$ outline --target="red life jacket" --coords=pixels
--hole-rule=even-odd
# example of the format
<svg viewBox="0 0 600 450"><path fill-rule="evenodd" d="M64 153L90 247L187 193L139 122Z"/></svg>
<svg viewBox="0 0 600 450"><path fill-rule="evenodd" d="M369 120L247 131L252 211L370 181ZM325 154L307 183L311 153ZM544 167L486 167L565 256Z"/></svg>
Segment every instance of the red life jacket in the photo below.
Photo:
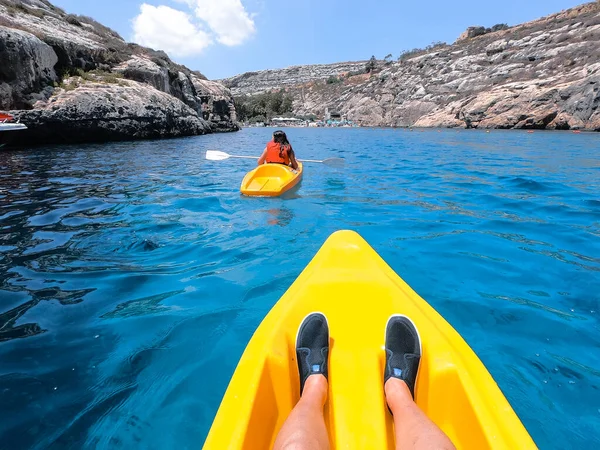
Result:
<svg viewBox="0 0 600 450"><path fill-rule="evenodd" d="M284 145L282 149L279 143L275 143L274 141L267 142L267 150L266 163L278 163L288 165L290 164L289 153L290 146Z"/></svg>

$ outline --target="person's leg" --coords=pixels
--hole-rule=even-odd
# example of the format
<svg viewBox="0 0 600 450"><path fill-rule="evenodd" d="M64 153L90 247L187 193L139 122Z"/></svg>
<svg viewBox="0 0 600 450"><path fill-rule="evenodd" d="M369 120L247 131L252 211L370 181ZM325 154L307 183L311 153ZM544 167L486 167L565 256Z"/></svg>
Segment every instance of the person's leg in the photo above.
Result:
<svg viewBox="0 0 600 450"><path fill-rule="evenodd" d="M300 381L301 398L290 414L279 432L273 448L277 450L329 449L328 436L324 418L323 409L327 398L328 386L328 371L329 331L327 320L322 313L313 313L305 318L299 329L296 341L296 352Z"/></svg>
<svg viewBox="0 0 600 450"><path fill-rule="evenodd" d="M414 324L409 318L400 315L390 316L386 328L386 338L385 342L386 358L386 364L384 376L384 388L388 405L393 415L397 449L439 449L443 450L455 448L449 439L419 408L414 401L415 386L422 352L420 337Z"/></svg>
<svg viewBox="0 0 600 450"><path fill-rule="evenodd" d="M388 405L393 413L396 442L396 449L416 449L449 450L455 448L449 439L420 409L414 401L409 388L405 382L396 378L390 378L385 384L385 392Z"/></svg>
<svg viewBox="0 0 600 450"><path fill-rule="evenodd" d="M321 375L312 375L306 381L303 393L300 400L290 414L279 433L276 439L274 447L275 450L290 449L298 450L305 449L313 449L318 450L325 449L329 449L329 442L323 412L323 408L327 398L328 383L326 378Z"/></svg>

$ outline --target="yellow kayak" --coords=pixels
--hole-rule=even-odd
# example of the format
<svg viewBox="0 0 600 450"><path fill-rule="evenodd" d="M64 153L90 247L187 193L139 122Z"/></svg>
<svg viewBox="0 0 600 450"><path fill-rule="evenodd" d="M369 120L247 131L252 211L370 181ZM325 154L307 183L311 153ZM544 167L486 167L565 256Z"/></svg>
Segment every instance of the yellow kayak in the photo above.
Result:
<svg viewBox="0 0 600 450"><path fill-rule="evenodd" d="M402 314L411 318L419 330L423 352L415 393L416 403L449 437L458 449L535 449L535 444L486 368L458 333L436 311L408 286L357 233L342 230L331 236L306 268L265 318L250 341L231 380L205 443L204 449L271 449L279 429L300 397L299 379L295 351L296 333L303 318L312 311L320 311L326 315L330 329L329 378L329 395L324 411L332 449L394 449L393 422L385 403L383 387L385 326L390 314Z"/></svg>
<svg viewBox="0 0 600 450"><path fill-rule="evenodd" d="M289 190L298 184L302 178L303 166L299 161L298 171L282 164L264 164L257 167L246 175L243 180L240 189L242 194L250 196L260 196L271 197L278 196Z"/></svg>

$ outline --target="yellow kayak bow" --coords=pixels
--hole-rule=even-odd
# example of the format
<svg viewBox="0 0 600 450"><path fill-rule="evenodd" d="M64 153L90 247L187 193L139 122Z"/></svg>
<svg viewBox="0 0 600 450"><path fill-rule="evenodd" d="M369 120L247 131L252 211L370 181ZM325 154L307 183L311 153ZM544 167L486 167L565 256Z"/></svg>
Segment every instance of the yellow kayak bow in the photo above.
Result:
<svg viewBox="0 0 600 450"><path fill-rule="evenodd" d="M411 318L418 328L422 341L423 353L415 393L417 404L450 438L458 449L534 449L535 444L486 368L460 335L426 302L407 285L357 233L341 230L331 236L298 278L265 318L250 341L231 380L204 446L208 450L237 449L270 449L279 430L299 398L299 378L295 353L295 336L302 320L309 312L320 311L327 316L330 329L329 394L325 409L325 417L332 449L394 449L393 421L385 403L383 387L385 324L391 314L403 314Z"/></svg>

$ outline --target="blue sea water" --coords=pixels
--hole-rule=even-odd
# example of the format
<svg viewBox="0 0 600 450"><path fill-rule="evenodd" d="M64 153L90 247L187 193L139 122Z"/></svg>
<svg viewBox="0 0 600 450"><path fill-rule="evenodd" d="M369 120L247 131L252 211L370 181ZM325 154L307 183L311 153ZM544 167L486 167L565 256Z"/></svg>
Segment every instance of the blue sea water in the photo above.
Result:
<svg viewBox="0 0 600 450"><path fill-rule="evenodd" d="M236 154L259 155L272 129L246 129L238 133L160 141L43 148L0 153L0 449L93 448L193 449L202 445L233 370L255 328L332 232L341 229L356 229L417 292L430 302L467 340L491 372L540 448L599 448L600 439L600 134L435 130L423 131L368 129L290 129L288 134L300 158L344 157L344 169L306 164L301 188L281 199L246 198L239 195L239 182L254 163L242 160L211 162L204 159L204 151L215 148Z"/></svg>

